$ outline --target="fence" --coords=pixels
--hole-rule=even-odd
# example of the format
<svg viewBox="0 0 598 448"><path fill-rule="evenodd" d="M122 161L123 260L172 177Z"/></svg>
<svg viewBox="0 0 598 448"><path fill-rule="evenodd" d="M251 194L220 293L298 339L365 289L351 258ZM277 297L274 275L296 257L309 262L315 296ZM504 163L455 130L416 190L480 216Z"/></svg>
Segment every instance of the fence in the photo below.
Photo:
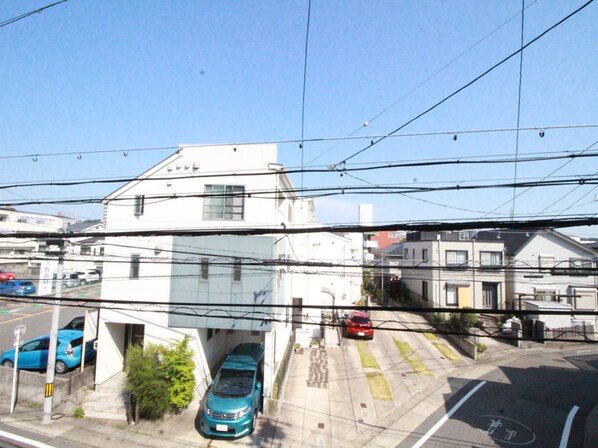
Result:
<svg viewBox="0 0 598 448"><path fill-rule="evenodd" d="M591 323L581 323L583 324L575 325L570 327L554 328L546 331L545 338L549 340L568 340L591 341L596 340L595 329L594 325Z"/></svg>

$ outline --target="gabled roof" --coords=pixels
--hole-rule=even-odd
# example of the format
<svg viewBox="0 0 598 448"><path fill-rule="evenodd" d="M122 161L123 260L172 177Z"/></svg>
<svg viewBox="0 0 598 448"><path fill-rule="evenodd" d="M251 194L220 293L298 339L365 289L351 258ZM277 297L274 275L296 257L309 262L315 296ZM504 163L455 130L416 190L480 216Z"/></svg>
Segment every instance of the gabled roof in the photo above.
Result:
<svg viewBox="0 0 598 448"><path fill-rule="evenodd" d="M495 239L502 239L505 245L506 253L513 256L516 255L523 250L528 243L537 235L551 235L588 253L588 255L596 255L595 251L583 244L553 229L541 229L531 230L525 231L489 231L479 232L478 235L484 234L484 238L492 239L492 234Z"/></svg>
<svg viewBox="0 0 598 448"><path fill-rule="evenodd" d="M509 255L515 255L539 230L530 230L528 231L481 231L477 233L478 239L491 240L501 240L504 242L506 253Z"/></svg>
<svg viewBox="0 0 598 448"><path fill-rule="evenodd" d="M97 219L98 220L91 220L73 223L68 225L67 230L67 231L72 232L82 232L89 229L97 226L101 224L101 220Z"/></svg>

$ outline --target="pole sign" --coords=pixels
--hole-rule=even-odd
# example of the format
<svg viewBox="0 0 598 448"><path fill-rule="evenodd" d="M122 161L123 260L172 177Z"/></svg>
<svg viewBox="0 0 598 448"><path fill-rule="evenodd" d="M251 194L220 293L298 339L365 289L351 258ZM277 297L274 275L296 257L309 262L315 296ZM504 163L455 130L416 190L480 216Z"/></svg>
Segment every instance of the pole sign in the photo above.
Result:
<svg viewBox="0 0 598 448"><path fill-rule="evenodd" d="M26 330L26 325L19 325L15 327L14 332L15 339L14 340L15 350L13 370L13 377L11 397L10 408L10 414L13 414L15 405L15 401L17 388L17 369L20 340L22 334L25 334Z"/></svg>

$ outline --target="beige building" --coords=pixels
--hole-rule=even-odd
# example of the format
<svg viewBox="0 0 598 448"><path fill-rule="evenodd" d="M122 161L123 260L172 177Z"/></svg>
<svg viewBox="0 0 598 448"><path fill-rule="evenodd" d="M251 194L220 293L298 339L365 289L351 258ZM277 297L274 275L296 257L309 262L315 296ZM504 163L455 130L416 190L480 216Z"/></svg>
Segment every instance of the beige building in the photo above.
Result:
<svg viewBox="0 0 598 448"><path fill-rule="evenodd" d="M409 291L411 299L425 307L451 307L460 308L467 307L483 309L505 309L506 305L505 297L504 244L500 239L481 239L475 231L461 232L412 232L407 234L406 240L403 244L403 256L400 262L401 270L401 282Z"/></svg>

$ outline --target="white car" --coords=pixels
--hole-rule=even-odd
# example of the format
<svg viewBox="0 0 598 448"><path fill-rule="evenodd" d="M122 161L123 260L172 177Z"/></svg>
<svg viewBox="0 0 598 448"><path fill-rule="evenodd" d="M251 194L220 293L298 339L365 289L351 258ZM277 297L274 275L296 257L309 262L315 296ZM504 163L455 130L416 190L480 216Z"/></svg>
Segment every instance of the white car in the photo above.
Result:
<svg viewBox="0 0 598 448"><path fill-rule="evenodd" d="M76 271L76 275L77 273L79 278L81 286L82 285L86 285L84 284L98 282L102 279L101 278L100 274L95 270L87 270L83 271Z"/></svg>

